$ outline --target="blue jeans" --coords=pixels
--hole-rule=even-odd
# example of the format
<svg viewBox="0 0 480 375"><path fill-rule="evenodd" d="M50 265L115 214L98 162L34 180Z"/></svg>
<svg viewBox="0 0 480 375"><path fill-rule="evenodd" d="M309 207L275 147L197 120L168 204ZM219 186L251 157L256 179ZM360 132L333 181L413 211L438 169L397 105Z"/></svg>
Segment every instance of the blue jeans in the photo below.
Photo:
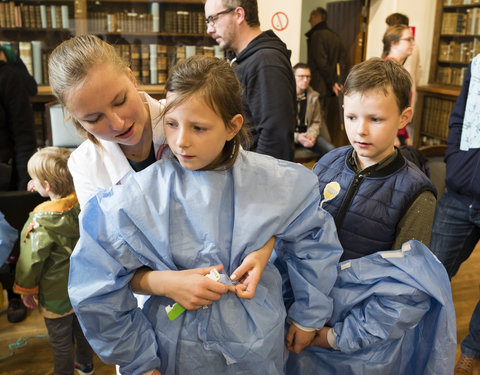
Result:
<svg viewBox="0 0 480 375"><path fill-rule="evenodd" d="M444 194L438 203L436 209L430 244L431 251L435 254L445 267L450 278L454 276L458 270L462 262L468 258L474 249L480 237L480 210L472 208L454 197L446 189ZM470 358L480 359L480 301L479 301L472 315L469 327L469 334L461 343L461 353Z"/></svg>
<svg viewBox="0 0 480 375"><path fill-rule="evenodd" d="M462 262L466 260L471 254L480 238L480 210L472 208L455 198L445 189L445 193L437 204L435 214L431 237L430 246L432 251L442 263L446 269L450 278L454 276L458 270Z"/></svg>

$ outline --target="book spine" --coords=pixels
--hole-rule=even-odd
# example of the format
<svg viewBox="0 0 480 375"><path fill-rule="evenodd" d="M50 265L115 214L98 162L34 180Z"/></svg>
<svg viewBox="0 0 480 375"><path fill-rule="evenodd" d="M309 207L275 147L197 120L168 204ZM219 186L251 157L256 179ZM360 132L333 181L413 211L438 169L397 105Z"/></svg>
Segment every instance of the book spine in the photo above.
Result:
<svg viewBox="0 0 480 375"><path fill-rule="evenodd" d="M69 12L68 5L61 5L61 12L62 28L67 29L70 27L69 20Z"/></svg>
<svg viewBox="0 0 480 375"><path fill-rule="evenodd" d="M158 78L157 57L157 44L151 44L149 45L150 53L150 84L157 84L158 82Z"/></svg>
<svg viewBox="0 0 480 375"><path fill-rule="evenodd" d="M54 30L55 29L59 27L59 24L57 27L56 12L56 5L52 5L50 6L51 16L51 26Z"/></svg>
<svg viewBox="0 0 480 375"><path fill-rule="evenodd" d="M151 5L152 23L153 21L152 27L152 31L155 32L160 32L160 10L159 3L157 2L153 2Z"/></svg>
<svg viewBox="0 0 480 375"><path fill-rule="evenodd" d="M29 74L33 76L32 55L32 46L30 42L19 42L19 54L21 59L25 65L29 73Z"/></svg>
<svg viewBox="0 0 480 375"><path fill-rule="evenodd" d="M47 28L47 14L46 5L40 5L40 10L41 24L41 28Z"/></svg>
<svg viewBox="0 0 480 375"><path fill-rule="evenodd" d="M42 62L42 42L40 41L33 41L31 42L32 48L33 70L33 76L38 85L43 83Z"/></svg>

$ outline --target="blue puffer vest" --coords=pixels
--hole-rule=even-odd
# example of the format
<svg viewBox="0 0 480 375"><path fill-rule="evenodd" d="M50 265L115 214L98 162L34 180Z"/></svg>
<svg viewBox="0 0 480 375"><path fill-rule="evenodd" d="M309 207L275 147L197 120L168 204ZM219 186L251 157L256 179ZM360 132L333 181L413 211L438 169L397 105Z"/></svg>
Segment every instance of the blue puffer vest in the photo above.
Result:
<svg viewBox="0 0 480 375"><path fill-rule="evenodd" d="M431 191L436 194L435 188L426 175L410 162L404 159L399 151L395 160L376 172L373 168L367 168L357 175L349 162L354 147L346 146L331 151L321 158L314 168L319 180L320 191L323 197L323 189L328 182L337 181L340 185L341 191L332 201L324 202L323 207L332 215L335 220L340 241L344 249L344 253L341 260L358 258L378 251L391 250L396 234L397 225L415 199L424 191Z"/></svg>

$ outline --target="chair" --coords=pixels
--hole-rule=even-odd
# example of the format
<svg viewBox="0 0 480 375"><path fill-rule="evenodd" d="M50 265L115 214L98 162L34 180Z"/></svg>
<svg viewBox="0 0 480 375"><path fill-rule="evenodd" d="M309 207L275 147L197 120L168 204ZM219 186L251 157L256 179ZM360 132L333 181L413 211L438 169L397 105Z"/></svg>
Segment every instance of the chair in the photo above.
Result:
<svg viewBox="0 0 480 375"><path fill-rule="evenodd" d="M84 140L77 132L71 119L65 119L63 108L56 100L45 104L45 117L46 131L47 145L52 146L71 148L75 148L83 142Z"/></svg>
<svg viewBox="0 0 480 375"><path fill-rule="evenodd" d="M423 146L419 147L419 151L423 154L428 161L428 165L430 173L430 178L432 182L435 186L437 190L437 199L440 199L443 194L445 188L446 170L446 165L444 161L444 157L447 149L447 145L443 144L437 145Z"/></svg>

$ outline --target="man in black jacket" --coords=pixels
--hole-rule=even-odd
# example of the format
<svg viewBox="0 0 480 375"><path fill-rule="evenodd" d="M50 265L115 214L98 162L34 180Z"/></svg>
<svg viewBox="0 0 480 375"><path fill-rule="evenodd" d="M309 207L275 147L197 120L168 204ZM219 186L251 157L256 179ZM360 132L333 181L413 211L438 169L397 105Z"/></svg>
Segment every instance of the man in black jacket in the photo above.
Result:
<svg viewBox="0 0 480 375"><path fill-rule="evenodd" d="M348 73L348 67L345 50L339 37L336 33L327 26L327 11L323 8L319 7L311 11L309 22L312 28L305 34L307 38L308 65L310 66L312 74L310 86L320 94L320 101L331 135L335 134L340 122L338 118L339 109L337 96L339 95L343 86L343 82Z"/></svg>
<svg viewBox="0 0 480 375"><path fill-rule="evenodd" d="M205 11L207 26L207 31L222 49L229 51L229 58L244 89L243 103L253 140L250 150L287 160L293 160L294 150L294 131L296 123L296 96L295 81L291 67L290 58L291 51L287 50L286 45L270 30L261 32L258 15L257 0L205 0Z"/></svg>
<svg viewBox="0 0 480 375"><path fill-rule="evenodd" d="M26 190L29 179L27 168L27 163L30 156L36 151L36 142L33 118L33 113L24 79L19 71L12 64L8 62L2 46L0 46L0 191L5 190Z"/></svg>

